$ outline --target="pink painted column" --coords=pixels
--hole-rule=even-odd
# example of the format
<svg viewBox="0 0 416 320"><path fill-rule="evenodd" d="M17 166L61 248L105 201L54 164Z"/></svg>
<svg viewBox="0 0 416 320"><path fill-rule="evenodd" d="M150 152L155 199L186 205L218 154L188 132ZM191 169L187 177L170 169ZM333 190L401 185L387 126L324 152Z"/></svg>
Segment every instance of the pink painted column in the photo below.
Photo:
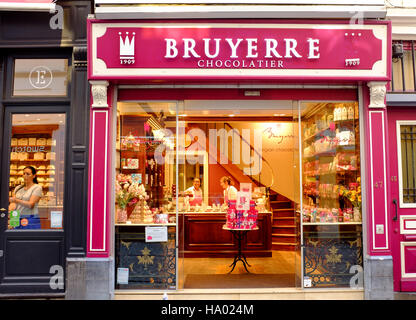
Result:
<svg viewBox="0 0 416 320"><path fill-rule="evenodd" d="M87 240L87 257L109 257L110 253L111 201L109 181L111 181L110 155L111 155L110 145L111 127L111 96L107 81L90 81L91 87L92 104L90 110L90 134L89 157L88 221Z"/></svg>
<svg viewBox="0 0 416 320"><path fill-rule="evenodd" d="M367 238L367 253L371 256L382 256L391 255L391 242L389 214L388 210L389 206L389 191L388 176L389 170L388 163L387 114L385 102L386 90L386 82L369 82L367 87L363 87L363 95L365 126L366 164L366 216Z"/></svg>

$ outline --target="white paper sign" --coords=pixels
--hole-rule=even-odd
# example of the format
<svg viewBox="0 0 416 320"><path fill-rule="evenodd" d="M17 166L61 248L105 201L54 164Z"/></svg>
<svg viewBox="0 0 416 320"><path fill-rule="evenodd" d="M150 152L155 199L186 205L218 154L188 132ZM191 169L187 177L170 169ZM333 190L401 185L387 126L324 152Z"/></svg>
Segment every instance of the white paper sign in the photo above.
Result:
<svg viewBox="0 0 416 320"><path fill-rule="evenodd" d="M310 277L306 277L305 275L304 280L304 286L305 288L310 287L312 287L312 279Z"/></svg>
<svg viewBox="0 0 416 320"><path fill-rule="evenodd" d="M145 230L145 238L146 242L167 242L168 240L168 236L167 227L146 227Z"/></svg>
<svg viewBox="0 0 416 320"><path fill-rule="evenodd" d="M250 192L251 194L252 190L252 183L240 183L240 191L243 192Z"/></svg>
<svg viewBox="0 0 416 320"><path fill-rule="evenodd" d="M62 216L62 211L51 211L50 214L50 220L51 228L62 228L62 220L63 214Z"/></svg>
<svg viewBox="0 0 416 320"><path fill-rule="evenodd" d="M237 210L241 210L248 211L250 208L251 192L243 192L239 191L241 192L237 192L237 196L236 207Z"/></svg>
<svg viewBox="0 0 416 320"><path fill-rule="evenodd" d="M120 284L128 284L129 273L129 269L127 268L117 268L117 283Z"/></svg>

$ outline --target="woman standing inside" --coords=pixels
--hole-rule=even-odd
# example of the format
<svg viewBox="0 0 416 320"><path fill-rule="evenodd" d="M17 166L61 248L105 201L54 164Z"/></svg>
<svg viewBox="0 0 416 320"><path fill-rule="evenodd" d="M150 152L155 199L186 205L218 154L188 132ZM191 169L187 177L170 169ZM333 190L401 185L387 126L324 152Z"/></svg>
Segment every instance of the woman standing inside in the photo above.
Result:
<svg viewBox="0 0 416 320"><path fill-rule="evenodd" d="M224 190L224 204L227 205L228 205L228 200L236 200L237 198L237 189L233 186L232 185L232 181L230 177L228 176L224 176L220 179L220 183L222 187Z"/></svg>
<svg viewBox="0 0 416 320"><path fill-rule="evenodd" d="M202 194L202 190L200 187L201 183L199 178L195 177L193 180L193 186L185 190L185 194L189 196L192 196L192 199L188 201L191 206L199 205L202 205L203 199Z"/></svg>
<svg viewBox="0 0 416 320"><path fill-rule="evenodd" d="M31 166L26 166L23 171L24 184L16 187L13 193L13 196L9 198L10 205L9 206L9 211L18 211L20 214L20 226L15 229L41 229L39 214L38 213L38 203L42 195L42 187L38 183L36 176L36 169Z"/></svg>

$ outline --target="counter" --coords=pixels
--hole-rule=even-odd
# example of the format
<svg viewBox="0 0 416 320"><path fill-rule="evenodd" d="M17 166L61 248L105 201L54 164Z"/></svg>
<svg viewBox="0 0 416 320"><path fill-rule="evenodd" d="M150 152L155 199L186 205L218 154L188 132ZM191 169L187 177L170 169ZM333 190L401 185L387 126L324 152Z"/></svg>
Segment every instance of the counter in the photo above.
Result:
<svg viewBox="0 0 416 320"><path fill-rule="evenodd" d="M231 232L221 229L226 222L226 213L194 212L186 212L184 213L179 213L178 219L179 235L179 252L183 252L185 257L233 257L237 251L237 244L234 240ZM247 240L242 245L242 250L247 257L272 257L271 232L272 217L270 212L259 213L258 218L258 224L259 230L253 230L247 233Z"/></svg>

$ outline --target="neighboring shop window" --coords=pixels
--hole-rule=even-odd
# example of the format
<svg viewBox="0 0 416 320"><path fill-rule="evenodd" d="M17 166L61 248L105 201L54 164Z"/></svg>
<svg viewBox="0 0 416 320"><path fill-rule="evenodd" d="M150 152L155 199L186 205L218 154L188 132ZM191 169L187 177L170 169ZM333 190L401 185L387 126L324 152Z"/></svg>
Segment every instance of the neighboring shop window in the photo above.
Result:
<svg viewBox="0 0 416 320"><path fill-rule="evenodd" d="M401 169L401 179L400 177L401 189L402 203L407 204L416 204L416 136L416 125L400 125L400 149Z"/></svg>
<svg viewBox="0 0 416 320"><path fill-rule="evenodd" d="M12 130L10 164L9 193L10 198L9 213L9 229L19 230L24 229L63 229L64 175L65 135L66 118L65 114L47 113L49 114L13 114L12 119Z"/></svg>
<svg viewBox="0 0 416 320"><path fill-rule="evenodd" d="M15 59L14 64L13 96L58 96L62 97L67 96L68 72L68 59Z"/></svg>
<svg viewBox="0 0 416 320"><path fill-rule="evenodd" d="M304 256L304 287L340 287L363 286L357 273L362 272L362 232L360 166L360 141L358 103L353 101L348 103L302 103L302 117L303 177L303 204L302 213Z"/></svg>
<svg viewBox="0 0 416 320"><path fill-rule="evenodd" d="M172 184L170 189L166 187L168 164L156 161L174 149L175 141L173 136L166 136L165 131L168 124L164 116L170 117L169 125L176 127L176 103L125 103L119 102L117 108L117 128L116 149L117 161L116 165L115 198L116 258L116 289L144 288L165 289L176 288L176 213L170 205L172 201L172 194L177 193Z"/></svg>
<svg viewBox="0 0 416 320"><path fill-rule="evenodd" d="M390 90L394 92L412 92L416 91L415 70L416 56L415 51L415 47L416 43L413 39L412 41L393 41L393 48L392 79Z"/></svg>

